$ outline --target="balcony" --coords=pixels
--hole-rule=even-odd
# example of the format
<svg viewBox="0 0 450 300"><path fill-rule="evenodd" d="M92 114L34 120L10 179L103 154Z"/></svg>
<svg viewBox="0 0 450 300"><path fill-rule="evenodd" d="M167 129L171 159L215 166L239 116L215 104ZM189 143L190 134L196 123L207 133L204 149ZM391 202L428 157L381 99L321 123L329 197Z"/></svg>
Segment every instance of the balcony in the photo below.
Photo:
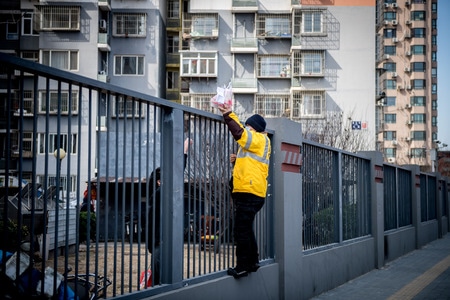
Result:
<svg viewBox="0 0 450 300"><path fill-rule="evenodd" d="M217 13L193 13L195 14L187 13L183 14L182 29L183 40L190 39L217 39L219 32L219 17Z"/></svg>
<svg viewBox="0 0 450 300"><path fill-rule="evenodd" d="M111 49L109 43L109 35L106 33L99 33L98 36L98 48L100 51L104 51L108 52L112 50Z"/></svg>
<svg viewBox="0 0 450 300"><path fill-rule="evenodd" d="M257 38L253 37L248 38L244 37L237 37L232 39L231 43L231 47L230 51L233 53L257 53L258 51L258 43Z"/></svg>
<svg viewBox="0 0 450 300"><path fill-rule="evenodd" d="M232 12L256 12L258 9L258 5L257 0L232 0Z"/></svg>
<svg viewBox="0 0 450 300"><path fill-rule="evenodd" d="M166 28L167 26L167 31L179 31L181 27L181 19L179 18L168 18Z"/></svg>
<svg viewBox="0 0 450 300"><path fill-rule="evenodd" d="M233 91L233 93L247 94L258 93L257 80L256 78L232 78L231 82Z"/></svg>
<svg viewBox="0 0 450 300"><path fill-rule="evenodd" d="M166 66L179 66L180 62L180 57L179 53L168 53L167 56Z"/></svg>

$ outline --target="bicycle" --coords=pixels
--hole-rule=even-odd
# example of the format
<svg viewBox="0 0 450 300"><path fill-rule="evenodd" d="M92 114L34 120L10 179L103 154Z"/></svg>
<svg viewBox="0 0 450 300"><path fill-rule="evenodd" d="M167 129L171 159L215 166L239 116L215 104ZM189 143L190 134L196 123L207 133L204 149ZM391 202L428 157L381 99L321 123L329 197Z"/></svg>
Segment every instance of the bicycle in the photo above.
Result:
<svg viewBox="0 0 450 300"><path fill-rule="evenodd" d="M99 275L92 273L87 274L70 274L66 275L67 286L69 286L80 300L93 300L107 297L106 296L106 290L112 283L107 277Z"/></svg>

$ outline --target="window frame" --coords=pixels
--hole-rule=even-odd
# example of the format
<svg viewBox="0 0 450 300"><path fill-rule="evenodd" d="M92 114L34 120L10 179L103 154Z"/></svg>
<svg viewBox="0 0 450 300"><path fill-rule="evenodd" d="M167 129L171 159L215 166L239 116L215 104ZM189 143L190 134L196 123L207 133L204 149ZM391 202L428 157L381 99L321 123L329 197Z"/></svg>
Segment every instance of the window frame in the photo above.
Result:
<svg viewBox="0 0 450 300"><path fill-rule="evenodd" d="M180 51L180 77L217 77L218 59L218 55L217 51ZM211 67L214 70L210 71Z"/></svg>
<svg viewBox="0 0 450 300"><path fill-rule="evenodd" d="M128 98L122 95L112 95L112 118L121 118L125 119L134 118L144 118L145 114L143 104L141 107L141 114L139 114L139 102L133 100ZM126 114L124 112L126 107ZM116 111L119 110L119 112Z"/></svg>
<svg viewBox="0 0 450 300"><path fill-rule="evenodd" d="M262 55L257 55L257 78L277 78L284 77L291 78L290 65L290 55L269 55L266 54Z"/></svg>
<svg viewBox="0 0 450 300"><path fill-rule="evenodd" d="M114 67L113 65L114 72L114 76L144 76L145 74L145 56L143 55L134 55L118 54L114 56ZM129 61L129 63L130 73L124 73L124 70L127 66L127 61ZM131 64L133 59L135 59L134 73L131 73L132 69L133 71ZM118 66L118 59L120 59L120 63Z"/></svg>
<svg viewBox="0 0 450 300"><path fill-rule="evenodd" d="M39 13L39 29L43 31L80 31L81 13L81 6L73 6L51 5L43 5L38 7ZM63 22L67 22L67 26L56 26L54 23ZM63 14L68 19L62 21L60 20ZM58 12L55 10L63 10L65 9L68 11Z"/></svg>
<svg viewBox="0 0 450 300"><path fill-rule="evenodd" d="M79 71L79 50L51 49L41 49L40 52L40 62L44 65L50 66L56 68L68 71ZM58 59L54 56L58 53L63 54L67 54L63 63L66 63L66 66L58 66L56 60Z"/></svg>
<svg viewBox="0 0 450 300"><path fill-rule="evenodd" d="M112 34L114 37L135 38L146 38L147 18L147 14L145 13L134 12L134 13L115 12L113 15L113 30Z"/></svg>
<svg viewBox="0 0 450 300"><path fill-rule="evenodd" d="M69 137L67 133L37 133L37 137L36 142L38 149L38 154L44 155L49 154L53 155L54 151L58 149L58 143L57 139L60 138L59 148L64 150L68 155L76 155L78 146L78 134L73 132L70 136L71 140L70 146L71 144L71 150L68 149L68 142ZM46 137L48 137L48 153L45 152L46 141Z"/></svg>
<svg viewBox="0 0 450 300"><path fill-rule="evenodd" d="M48 111L50 115L58 115L58 105L60 105L61 110L59 113L62 115L69 115L69 91L61 91L61 98L58 96L59 94L57 90L41 90L38 95L39 111L40 114L46 114L47 112L46 103L47 105L46 93L48 92L50 93L49 100L49 105L50 107ZM71 103L72 105L71 110L71 114L74 115L78 114L78 107L79 95L77 90L72 90L72 96ZM67 98L65 99L62 98L63 94ZM62 102L59 104L57 103Z"/></svg>

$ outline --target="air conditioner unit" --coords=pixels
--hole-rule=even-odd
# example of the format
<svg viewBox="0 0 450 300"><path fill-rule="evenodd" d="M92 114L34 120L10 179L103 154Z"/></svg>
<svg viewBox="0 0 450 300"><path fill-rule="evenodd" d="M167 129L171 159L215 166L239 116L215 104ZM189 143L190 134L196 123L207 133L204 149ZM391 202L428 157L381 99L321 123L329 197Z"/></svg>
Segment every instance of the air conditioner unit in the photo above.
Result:
<svg viewBox="0 0 450 300"><path fill-rule="evenodd" d="M107 24L106 20L105 19L101 19L100 21L99 28L103 30L106 30Z"/></svg>
<svg viewBox="0 0 450 300"><path fill-rule="evenodd" d="M412 125L412 121L410 120L409 119L406 123L406 125Z"/></svg>
<svg viewBox="0 0 450 300"><path fill-rule="evenodd" d="M411 56L412 55L411 51L406 51L405 54L407 56Z"/></svg>
<svg viewBox="0 0 450 300"><path fill-rule="evenodd" d="M384 54L384 59L390 59L390 55L388 54Z"/></svg>
<svg viewBox="0 0 450 300"><path fill-rule="evenodd" d="M388 159L388 163L395 163L396 160L394 159L396 158L390 157Z"/></svg>
<svg viewBox="0 0 450 300"><path fill-rule="evenodd" d="M394 78L397 77L397 72L391 72L391 76Z"/></svg>
<svg viewBox="0 0 450 300"><path fill-rule="evenodd" d="M405 108L408 109L412 108L411 103L410 105L409 103L405 105Z"/></svg>
<svg viewBox="0 0 450 300"><path fill-rule="evenodd" d="M394 37L393 39L392 37L392 42L395 43L399 42L398 41L398 38Z"/></svg>
<svg viewBox="0 0 450 300"><path fill-rule="evenodd" d="M397 90L402 90L403 88L403 86L401 85L397 85Z"/></svg>
<svg viewBox="0 0 450 300"><path fill-rule="evenodd" d="M397 146L395 145L399 145L398 144L397 140L392 140L392 145Z"/></svg>
<svg viewBox="0 0 450 300"><path fill-rule="evenodd" d="M412 141L411 140L411 137L407 137L404 139L408 142Z"/></svg>
<svg viewBox="0 0 450 300"><path fill-rule="evenodd" d="M397 8L398 6L398 4L397 3L393 3L391 4L392 8Z"/></svg>
<svg viewBox="0 0 450 300"><path fill-rule="evenodd" d="M384 3L384 8L389 8L390 6L390 4L388 3Z"/></svg>
<svg viewBox="0 0 450 300"><path fill-rule="evenodd" d="M406 72L410 72L410 67L405 67L404 70Z"/></svg>
<svg viewBox="0 0 450 300"><path fill-rule="evenodd" d="M384 20L383 23L385 25L389 25L390 22L388 20Z"/></svg>
<svg viewBox="0 0 450 300"><path fill-rule="evenodd" d="M409 6L410 5L410 1L405 1L405 6Z"/></svg>
<svg viewBox="0 0 450 300"><path fill-rule="evenodd" d="M406 32L408 33L405 33L405 39L411 39L411 37L412 37L410 32Z"/></svg>
<svg viewBox="0 0 450 300"><path fill-rule="evenodd" d="M398 25L398 21L396 20L392 20L391 24L392 22L392 26L393 24L394 26Z"/></svg>
<svg viewBox="0 0 450 300"><path fill-rule="evenodd" d="M405 23L407 25L411 25L412 23L412 21L410 20L406 20Z"/></svg>
<svg viewBox="0 0 450 300"><path fill-rule="evenodd" d="M411 90L412 88L412 86L411 85L407 85L406 88L407 90Z"/></svg>

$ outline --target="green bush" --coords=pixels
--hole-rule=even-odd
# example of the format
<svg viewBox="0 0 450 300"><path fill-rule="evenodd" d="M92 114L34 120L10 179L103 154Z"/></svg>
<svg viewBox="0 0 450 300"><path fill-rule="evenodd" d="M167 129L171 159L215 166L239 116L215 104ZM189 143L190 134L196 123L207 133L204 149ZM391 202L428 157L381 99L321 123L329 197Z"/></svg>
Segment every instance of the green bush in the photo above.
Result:
<svg viewBox="0 0 450 300"><path fill-rule="evenodd" d="M90 233L89 239L91 240L95 239L96 233L96 214L93 212L90 213L90 217L89 217L88 212L82 211L84 212L80 212L79 233L79 241L80 243L86 241L88 237L88 229L87 231L88 224L88 220L89 218Z"/></svg>

